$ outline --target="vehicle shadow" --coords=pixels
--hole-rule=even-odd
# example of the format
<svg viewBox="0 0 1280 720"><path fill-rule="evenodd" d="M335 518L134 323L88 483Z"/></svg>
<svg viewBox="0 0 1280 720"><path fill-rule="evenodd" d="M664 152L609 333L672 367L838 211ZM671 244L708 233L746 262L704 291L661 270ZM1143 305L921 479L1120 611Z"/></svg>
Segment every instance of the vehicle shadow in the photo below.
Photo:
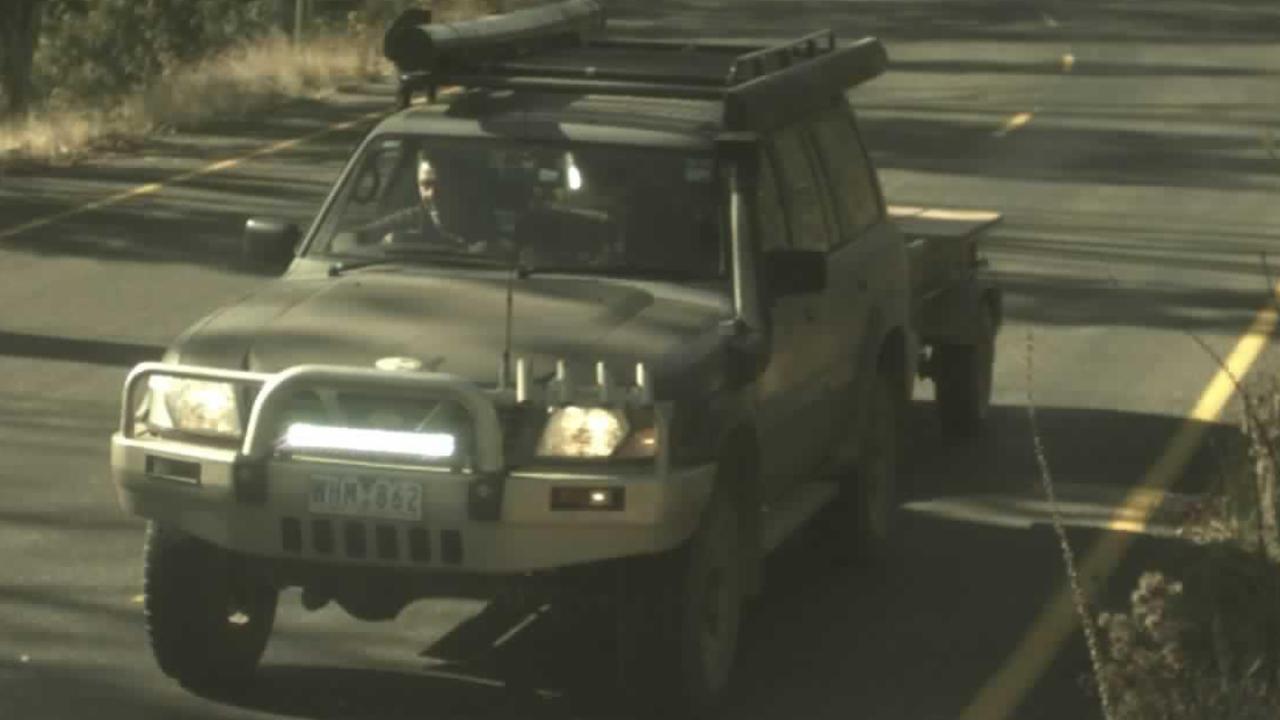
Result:
<svg viewBox="0 0 1280 720"><path fill-rule="evenodd" d="M164 351L162 347L137 343L73 338L0 330L0 356L78 362L111 366L130 367L141 362L160 359Z"/></svg>
<svg viewBox="0 0 1280 720"><path fill-rule="evenodd" d="M877 565L842 565L816 529L793 536L767 563L767 591L751 603L741 639L739 674L722 716L736 718L954 717L1017 643L1046 600L1063 583L1057 542L1045 524L1017 527L965 522L903 511L898 542L887 561ZM528 617L523 613L489 608L455 628L406 664L404 671L267 665L251 693L225 700L242 707L295 717L427 718L644 717L621 698L610 627L575 612L552 607L513 636L495 644L494 637ZM1034 497L1040 490L1023 407L995 407L984 435L968 442L945 440L932 424L932 403L916 402L911 411L920 428L907 471L916 498L1001 493ZM1177 417L1043 407L1037 413L1055 475L1064 483L1089 483L1113 489L1132 488L1183 421ZM1088 668L1082 646L1072 640L1028 701L1042 717L1083 717L1093 709L1079 682ZM1120 607L1139 572L1153 568L1179 569L1194 550L1181 544L1140 536L1119 570L1103 588L1099 607ZM1203 427L1206 439L1176 485L1187 492L1202 489L1239 447L1235 428L1216 424ZM1089 527L1068 531L1082 553L1103 533Z"/></svg>

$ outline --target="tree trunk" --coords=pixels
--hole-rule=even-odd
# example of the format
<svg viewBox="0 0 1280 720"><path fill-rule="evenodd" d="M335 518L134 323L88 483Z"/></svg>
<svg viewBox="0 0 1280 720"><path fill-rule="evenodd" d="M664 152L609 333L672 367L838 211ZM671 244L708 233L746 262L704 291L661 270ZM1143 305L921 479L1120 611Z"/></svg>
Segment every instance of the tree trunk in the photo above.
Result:
<svg viewBox="0 0 1280 720"><path fill-rule="evenodd" d="M4 12L0 12L0 88L7 100L7 114L21 114L26 112L30 103L32 63L40 28L40 0L6 0L11 6Z"/></svg>

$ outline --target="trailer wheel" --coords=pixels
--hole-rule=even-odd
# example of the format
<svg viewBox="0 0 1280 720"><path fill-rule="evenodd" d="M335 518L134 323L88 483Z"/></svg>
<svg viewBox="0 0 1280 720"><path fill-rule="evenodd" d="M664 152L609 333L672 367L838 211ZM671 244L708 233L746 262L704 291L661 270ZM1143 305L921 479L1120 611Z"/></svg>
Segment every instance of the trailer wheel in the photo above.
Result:
<svg viewBox="0 0 1280 720"><path fill-rule="evenodd" d="M148 527L145 550L144 583L144 607L147 631L154 657L163 672L188 688L223 691L239 689L250 681L264 651L274 623L278 594L275 588L253 579L235 556L175 529L152 522Z"/></svg>
<svg viewBox="0 0 1280 720"><path fill-rule="evenodd" d="M944 431L951 436L971 437L980 431L988 415L992 386L994 355L995 323L991 308L984 303L980 318L981 340L974 344L961 344L940 345L935 348L932 363L932 376L934 381L937 413Z"/></svg>
<svg viewBox="0 0 1280 720"><path fill-rule="evenodd" d="M743 604L742 548L739 510L729 493L716 492L703 516L700 526L687 544L673 554L628 560L617 613L621 678L629 696L666 716L700 716L714 709L723 697L730 680L736 655Z"/></svg>

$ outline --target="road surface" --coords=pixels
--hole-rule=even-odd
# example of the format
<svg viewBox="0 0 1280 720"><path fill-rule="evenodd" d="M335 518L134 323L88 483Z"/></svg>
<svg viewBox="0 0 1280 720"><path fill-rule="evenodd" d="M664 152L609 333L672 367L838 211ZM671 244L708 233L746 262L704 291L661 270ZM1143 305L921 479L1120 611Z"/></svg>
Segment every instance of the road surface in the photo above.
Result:
<svg viewBox="0 0 1280 720"><path fill-rule="evenodd" d="M1264 378L1278 363L1265 343L1237 345L1251 331L1268 335L1269 277L1262 256L1280 249L1280 166L1271 133L1280 133L1280 9L1272 0L1062 0L616 0L612 14L637 35L779 36L830 25L845 38L879 34L892 54L891 73L853 94L892 202L992 208L1008 216L989 246L1007 294L1007 323L999 340L994 416L986 435L972 444L945 443L935 430L928 384L917 395L906 531L894 567L883 575L833 569L800 537L771 562L769 591L751 611L738 681L725 717L913 720L1098 717L1096 705L1080 687L1088 663L1076 632L1055 632L1043 609L1062 593L1062 563L1044 517L1026 410L1031 387L1051 468L1077 525L1104 523L1130 489L1152 480L1195 493L1229 469L1238 443L1236 404L1193 334L1252 378ZM309 615L289 592L256 689L241 698L202 698L162 677L146 650L139 595L142 524L118 511L109 482L106 449L126 368L156 355L185 325L264 282L234 270L230 259L245 215L310 218L365 125L354 120L389 107L389 88L373 86L290 104L261 118L217 124L150 141L141 156L106 157L79 167L9 172L0 186L0 718L312 718L595 717L604 711L590 686L608 681L590 635L553 611L497 650L464 641L485 613L475 602L418 602L393 622L362 625L331 607ZM1090 554L1112 532L1077 526L1070 535L1082 557L1095 557L1101 604L1118 608L1141 569L1185 567L1190 551L1168 542L1140 538L1121 552ZM543 691L532 696L503 690L512 677Z"/></svg>

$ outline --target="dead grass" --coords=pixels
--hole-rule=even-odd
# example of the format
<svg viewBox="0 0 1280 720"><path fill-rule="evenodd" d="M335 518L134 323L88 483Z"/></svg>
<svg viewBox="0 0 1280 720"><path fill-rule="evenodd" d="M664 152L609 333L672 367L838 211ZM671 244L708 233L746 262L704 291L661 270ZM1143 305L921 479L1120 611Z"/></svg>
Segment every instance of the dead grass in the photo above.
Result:
<svg viewBox="0 0 1280 720"><path fill-rule="evenodd" d="M436 0L431 4L435 22L450 22L477 17L500 12L507 12L532 5L538 4L537 0Z"/></svg>
<svg viewBox="0 0 1280 720"><path fill-rule="evenodd" d="M65 163L96 151L133 145L150 133L190 125L215 117L236 117L267 108L283 99L311 95L353 81L368 79L388 71L373 42L362 36L345 35L315 38L295 47L284 37L271 37L226 52L199 63L177 69L141 91L117 99L107 107L66 107L35 112L25 119L0 125L0 161L12 162Z"/></svg>
<svg viewBox="0 0 1280 720"><path fill-rule="evenodd" d="M237 117L264 110L285 99L311 96L347 83L375 78L393 70L380 55L381 29L361 32L358 28L352 32L315 37L296 47L283 36L270 37L226 52L199 63L170 72L145 89L117 99L106 107L68 106L40 110L21 120L0 123L0 169L18 164L68 164L97 152L135 148L146 136L216 118ZM449 22L537 4L531 0L436 0L435 9L437 22Z"/></svg>

